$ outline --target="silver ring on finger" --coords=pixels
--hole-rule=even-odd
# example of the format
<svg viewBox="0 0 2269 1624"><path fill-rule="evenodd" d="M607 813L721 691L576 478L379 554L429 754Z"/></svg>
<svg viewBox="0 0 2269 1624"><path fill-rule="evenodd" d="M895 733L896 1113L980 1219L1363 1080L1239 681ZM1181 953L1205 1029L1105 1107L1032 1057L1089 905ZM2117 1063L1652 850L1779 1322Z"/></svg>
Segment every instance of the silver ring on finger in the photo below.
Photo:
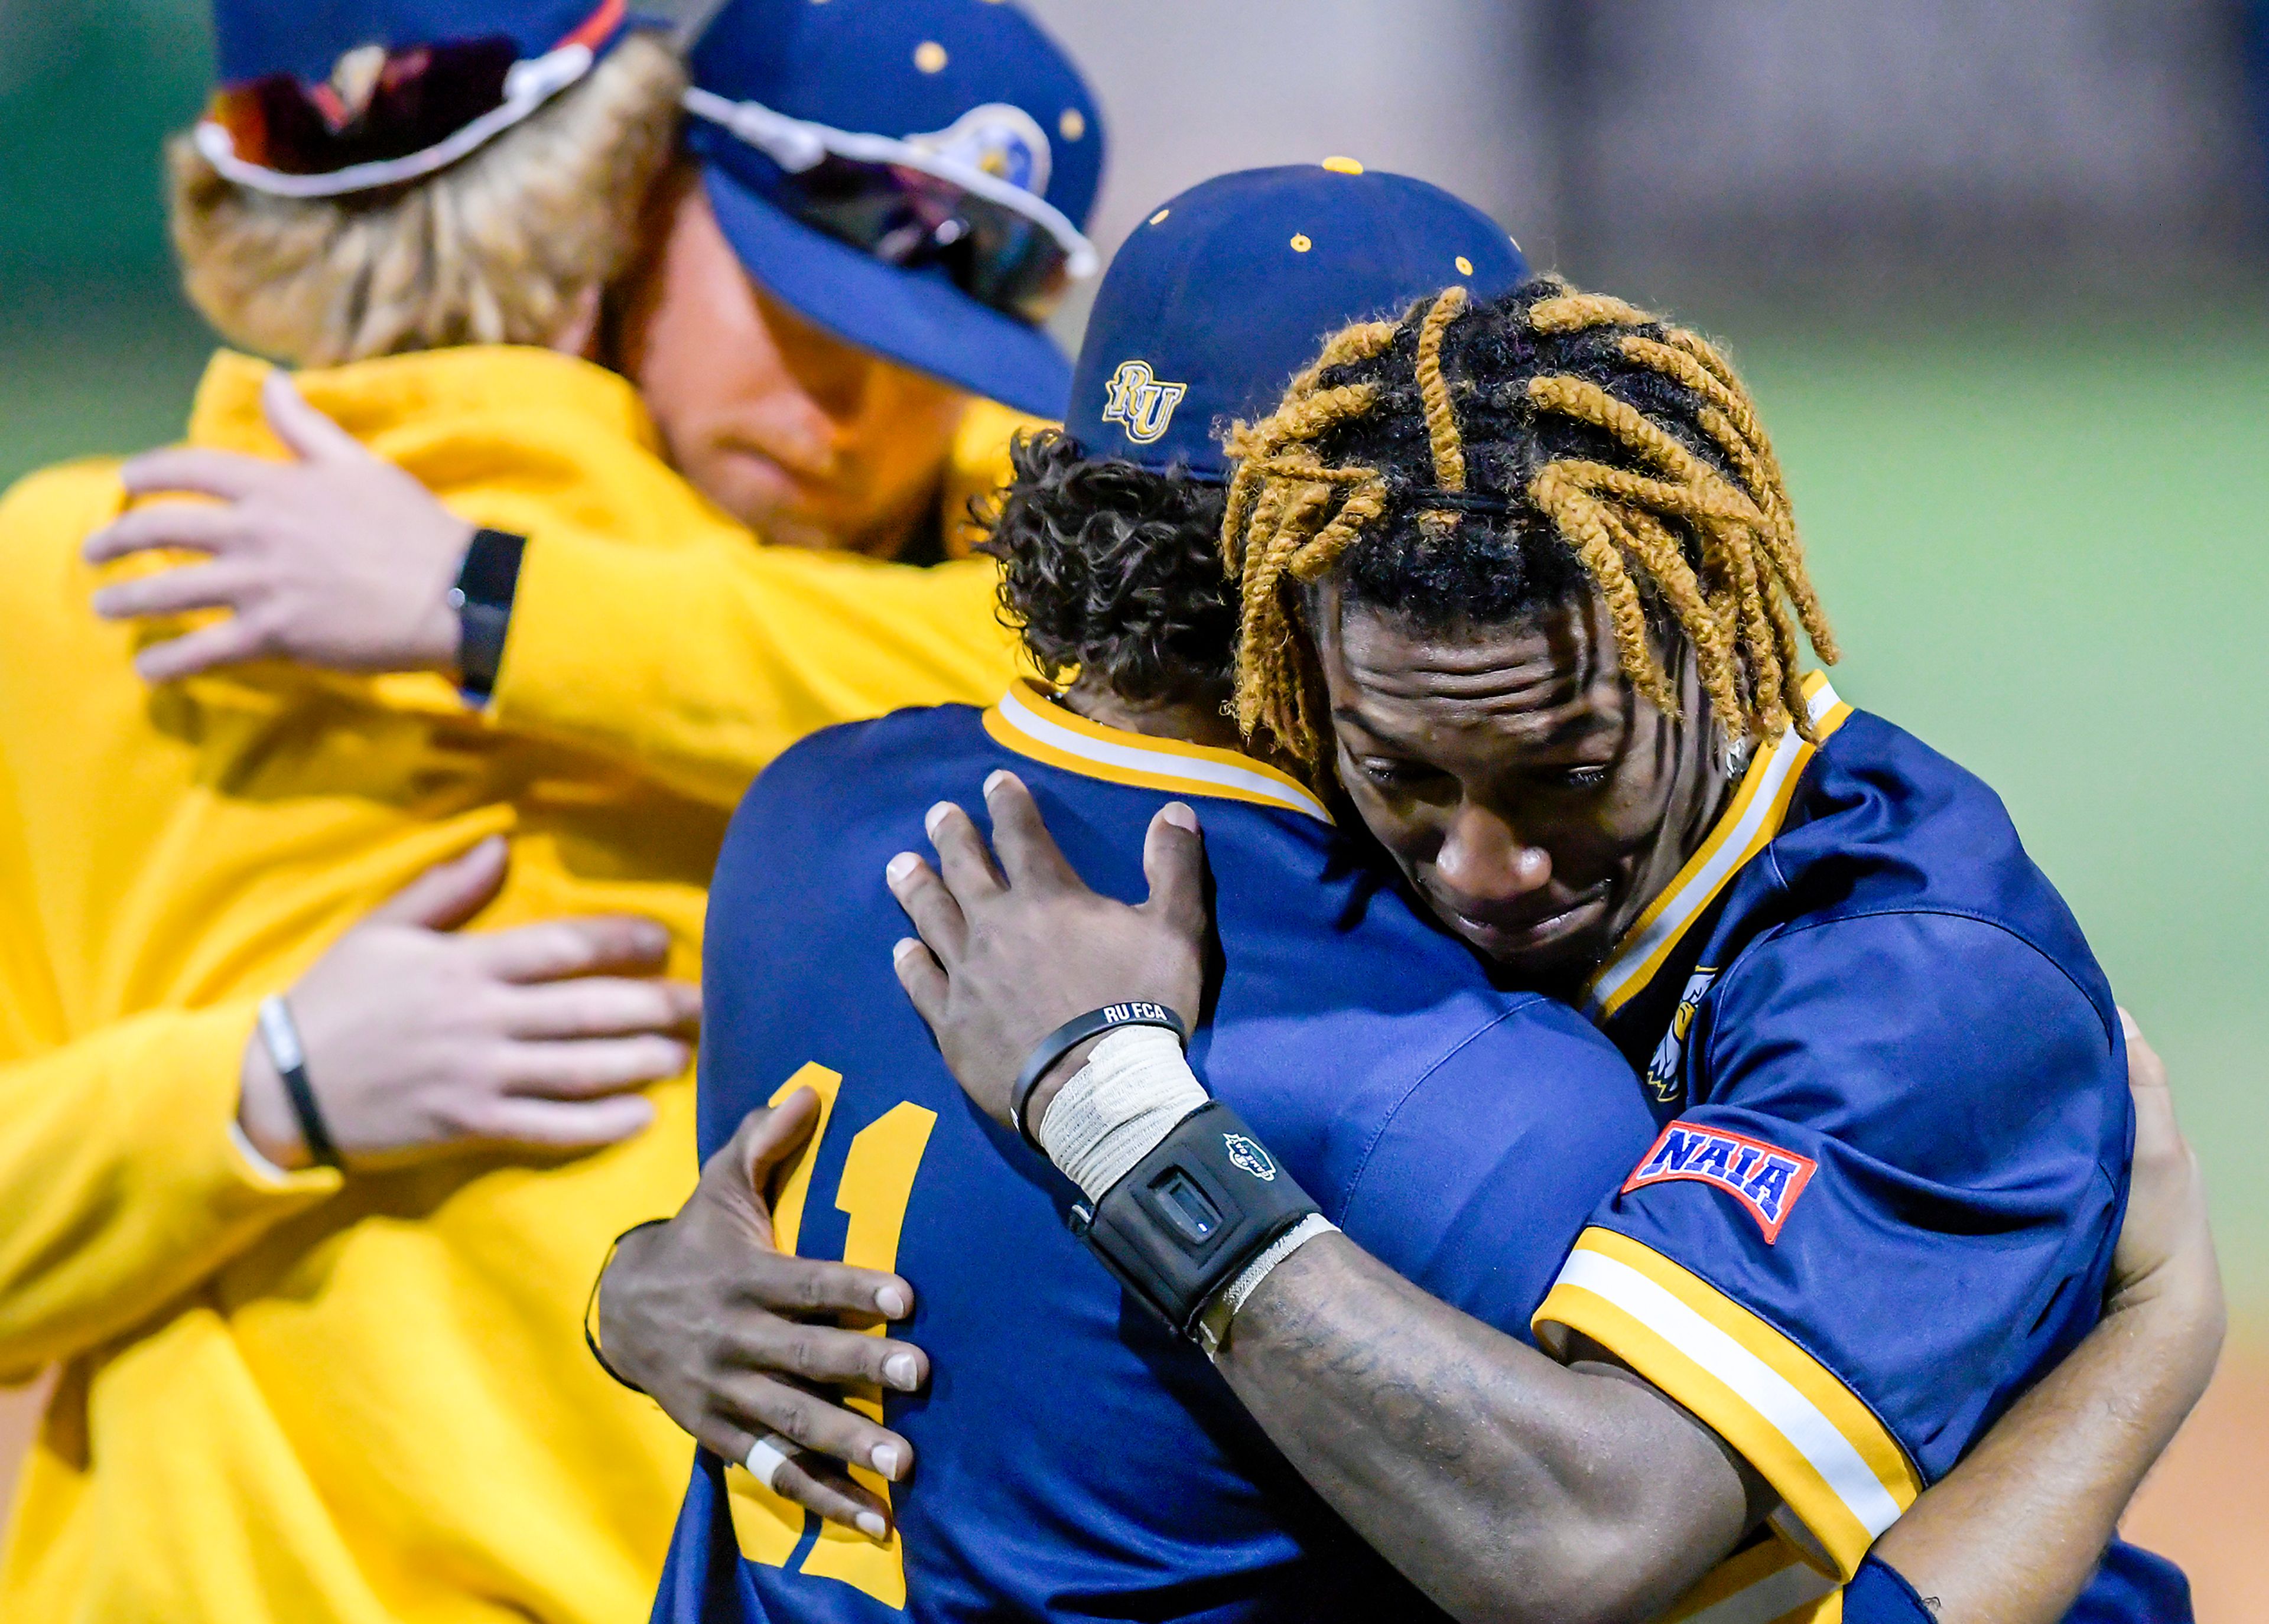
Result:
<svg viewBox="0 0 2269 1624"><path fill-rule="evenodd" d="M776 1479L782 1466L787 1464L799 1451L792 1447L784 1449L780 1446L786 1442L779 1434L767 1433L758 1437L750 1449L743 1463L750 1473L768 1490L777 1492Z"/></svg>

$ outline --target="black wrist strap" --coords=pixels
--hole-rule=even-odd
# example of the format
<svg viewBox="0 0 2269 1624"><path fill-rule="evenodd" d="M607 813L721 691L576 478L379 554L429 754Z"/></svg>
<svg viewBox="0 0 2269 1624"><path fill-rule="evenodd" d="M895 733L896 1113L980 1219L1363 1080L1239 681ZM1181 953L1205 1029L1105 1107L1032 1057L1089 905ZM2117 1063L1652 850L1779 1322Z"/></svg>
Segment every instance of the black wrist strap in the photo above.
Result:
<svg viewBox="0 0 2269 1624"><path fill-rule="evenodd" d="M283 1082L287 1100L312 1162L344 1171L344 1161L323 1118L311 1084L298 1030L284 999L280 995L264 1000L259 1009L259 1029L264 1046Z"/></svg>
<svg viewBox="0 0 2269 1624"><path fill-rule="evenodd" d="M1203 1309L1270 1244L1319 1208L1231 1108L1216 1100L1192 1112L1090 1208L1083 1203L1072 1208L1071 1226L1134 1297L1184 1337L1195 1338Z"/></svg>
<svg viewBox="0 0 2269 1624"><path fill-rule="evenodd" d="M1151 1026L1171 1030L1186 1049L1189 1030L1173 1010L1159 1003L1134 1001L1105 1006L1073 1018L1043 1037L1025 1062L1011 1088L1009 1101L1010 1122L1026 1144L1045 1157L1046 1154L1026 1116L1026 1104L1040 1080L1068 1052L1090 1037L1126 1026Z"/></svg>
<svg viewBox="0 0 2269 1624"><path fill-rule="evenodd" d="M597 1321L600 1290L607 1270L611 1266L623 1242L639 1231L670 1222L666 1218L658 1217L644 1221L622 1232L611 1242L590 1288L584 1314L583 1331L588 1352L603 1372L621 1386L647 1397L645 1391L619 1373L607 1359L601 1346Z"/></svg>
<svg viewBox="0 0 2269 1624"><path fill-rule="evenodd" d="M459 685L469 698L483 704L492 695L501 663L527 539L508 532L484 528L477 532L468 548L448 601L460 617Z"/></svg>

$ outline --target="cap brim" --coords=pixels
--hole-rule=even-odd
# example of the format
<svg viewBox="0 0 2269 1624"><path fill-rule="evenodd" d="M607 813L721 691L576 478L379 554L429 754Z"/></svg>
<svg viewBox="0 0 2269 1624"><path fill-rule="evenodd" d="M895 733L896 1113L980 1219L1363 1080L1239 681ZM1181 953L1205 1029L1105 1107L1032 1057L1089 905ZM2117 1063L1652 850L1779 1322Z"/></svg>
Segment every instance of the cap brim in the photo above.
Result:
<svg viewBox="0 0 2269 1624"><path fill-rule="evenodd" d="M1068 403L1071 363L1047 334L977 303L946 281L889 265L796 221L716 165L702 166L705 188L719 225L745 269L765 290L809 321L836 336L902 365L1034 416L1061 420Z"/></svg>

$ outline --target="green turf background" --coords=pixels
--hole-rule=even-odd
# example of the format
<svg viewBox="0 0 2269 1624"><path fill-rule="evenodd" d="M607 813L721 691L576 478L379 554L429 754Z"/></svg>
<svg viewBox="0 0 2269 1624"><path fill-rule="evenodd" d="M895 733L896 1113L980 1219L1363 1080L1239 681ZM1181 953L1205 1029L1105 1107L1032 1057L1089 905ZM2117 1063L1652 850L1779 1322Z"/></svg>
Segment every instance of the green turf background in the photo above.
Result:
<svg viewBox="0 0 2269 1624"><path fill-rule="evenodd" d="M2269 1188L2258 1170L2269 1137L2260 1045L2269 974L2269 727L2264 727L2265 630L2269 630L2269 328L2251 314L2118 327L1922 328L1893 336L1778 329L1768 315L1718 317L1752 380L1783 452L1817 575L1847 653L1837 682L1846 698L1888 715L1978 771L2002 791L2034 852L2077 909L2121 993L2169 1059L2185 1121L2208 1167L2227 1267L2240 1311L2269 1318ZM129 280L0 293L0 479L68 454L134 448L174 432L206 343L163 286Z"/></svg>

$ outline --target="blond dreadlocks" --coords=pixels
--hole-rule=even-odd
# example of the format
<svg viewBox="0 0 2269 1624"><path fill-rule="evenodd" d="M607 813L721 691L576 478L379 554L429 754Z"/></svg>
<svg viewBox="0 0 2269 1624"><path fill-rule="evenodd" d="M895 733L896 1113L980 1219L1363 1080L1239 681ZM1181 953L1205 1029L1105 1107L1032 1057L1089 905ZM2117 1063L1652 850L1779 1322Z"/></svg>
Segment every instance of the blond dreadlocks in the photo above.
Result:
<svg viewBox="0 0 2269 1624"><path fill-rule="evenodd" d="M1298 759L1318 764L1319 669L1300 629L1300 590L1332 576L1364 597L1443 620L1501 621L1589 590L1605 605L1628 680L1659 708L1676 715L1677 696L1650 639L1650 616L1669 620L1688 644L1717 724L1739 739L1812 732L1800 686L1799 626L1826 663L1838 655L1807 572L1780 469L1747 391L1721 354L1703 338L1622 302L1544 279L1476 308L1460 286L1415 306L1401 323L1359 323L1334 336L1268 418L1233 429L1229 448L1238 462L1224 511L1223 558L1242 594L1237 685L1239 721L1248 734L1264 727Z"/></svg>

